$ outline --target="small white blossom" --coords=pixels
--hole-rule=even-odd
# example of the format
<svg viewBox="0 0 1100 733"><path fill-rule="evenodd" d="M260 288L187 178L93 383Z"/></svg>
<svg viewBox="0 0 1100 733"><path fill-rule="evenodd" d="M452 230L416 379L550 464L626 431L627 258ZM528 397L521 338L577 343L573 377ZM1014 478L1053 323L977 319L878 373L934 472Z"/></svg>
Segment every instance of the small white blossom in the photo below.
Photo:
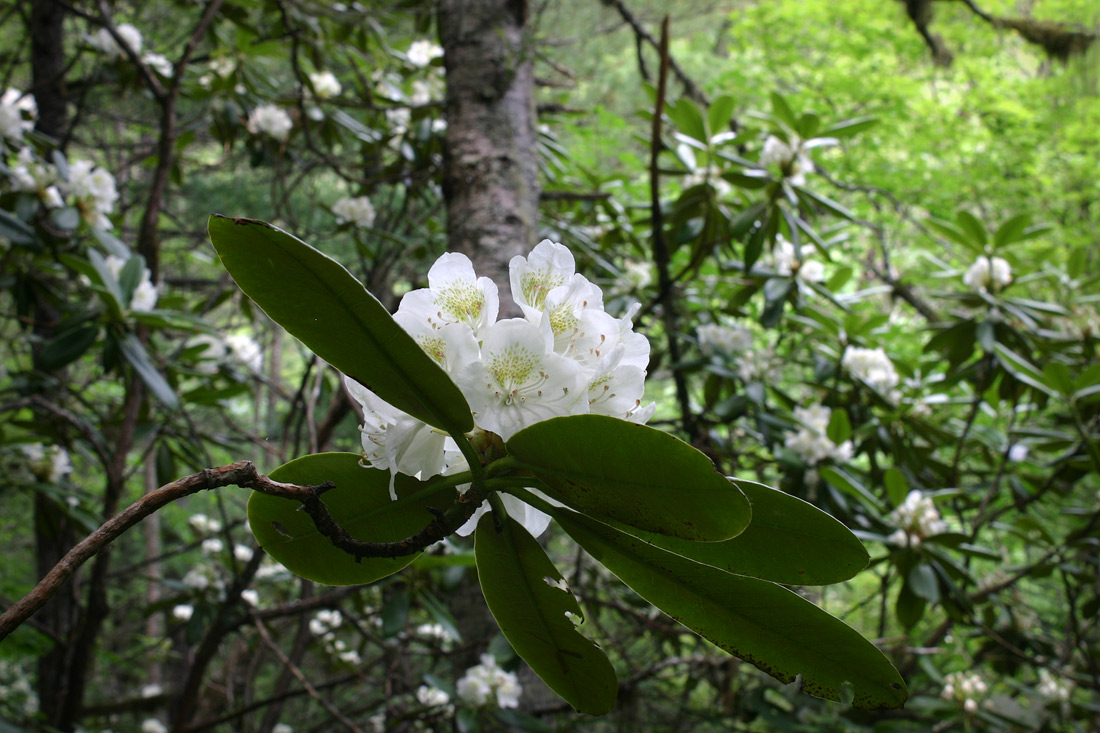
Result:
<svg viewBox="0 0 1100 733"><path fill-rule="evenodd" d="M822 405L812 405L806 408L796 407L794 411L796 420L802 424L800 428L786 437L785 446L800 456L807 465L814 466L823 461L830 459L838 463L844 463L851 459L855 449L850 441L845 441L838 446L826 436L832 410Z"/></svg>
<svg viewBox="0 0 1100 733"><path fill-rule="evenodd" d="M740 325L732 327L715 324L705 324L697 327L697 337L700 350L705 354L713 354L717 353L734 356L740 353L751 350L753 345L753 333Z"/></svg>
<svg viewBox="0 0 1100 733"><path fill-rule="evenodd" d="M24 133L32 129L37 115L37 106L34 96L28 93L24 94L17 89L8 88L0 98L0 138L5 138L17 142L21 141Z"/></svg>
<svg viewBox="0 0 1100 733"><path fill-rule="evenodd" d="M74 203L80 211L86 222L95 227L109 229L111 225L107 215L113 212L118 196L115 179L109 172L87 160L78 160L70 163L68 180L60 182L60 187L65 194L75 199Z"/></svg>
<svg viewBox="0 0 1100 733"><path fill-rule="evenodd" d="M21 449L30 462L32 472L38 480L44 483L56 483L73 471L70 455L66 449L60 446L53 446L45 447L40 443L22 445Z"/></svg>
<svg viewBox="0 0 1100 733"><path fill-rule="evenodd" d="M423 705L427 707L434 707L446 705L450 702L450 697L446 692L433 686L421 685L417 691L417 700Z"/></svg>
<svg viewBox="0 0 1100 733"><path fill-rule="evenodd" d="M309 631L316 636L324 637L332 631L342 625L342 616L338 610L331 610L325 609L317 612L309 624Z"/></svg>
<svg viewBox="0 0 1100 733"><path fill-rule="evenodd" d="M278 106L271 104L263 104L253 108L249 115L246 127L254 135L267 135L280 142L285 142L293 125L292 120L287 112Z"/></svg>
<svg viewBox="0 0 1100 733"><path fill-rule="evenodd" d="M241 591L240 596L241 600L245 602L247 605L255 607L259 605L259 592L254 589L246 589Z"/></svg>
<svg viewBox="0 0 1100 733"><path fill-rule="evenodd" d="M236 560L243 563L246 563L252 560L254 553L253 549L248 546L240 544L236 544L233 549L233 553Z"/></svg>
<svg viewBox="0 0 1100 733"><path fill-rule="evenodd" d="M100 28L90 39L91 45L101 51L109 61L114 61L122 58L126 54L113 35L105 28ZM129 23L122 23L115 28L118 35L135 54L140 54L143 44L143 37L139 30Z"/></svg>
<svg viewBox="0 0 1100 733"><path fill-rule="evenodd" d="M155 697L163 693L163 688L157 683L144 685L140 691L141 698L150 698Z"/></svg>
<svg viewBox="0 0 1100 733"><path fill-rule="evenodd" d="M925 495L919 490L911 490L904 502L892 511L889 518L898 529L889 538L894 544L916 546L924 539L947 531L948 525L941 517L931 497Z"/></svg>
<svg viewBox="0 0 1100 733"><path fill-rule="evenodd" d="M23 147L18 153L15 164L10 169L12 188L17 191L37 193L41 196L48 189L52 187L56 195L60 198L58 190L54 185L58 180L58 175L55 167L38 157L31 147Z"/></svg>
<svg viewBox="0 0 1100 733"><path fill-rule="evenodd" d="M158 292L156 287L152 283L149 278L149 271L146 267L143 278L133 292L130 303L130 310L138 312L145 312L150 311L155 307L158 297Z"/></svg>
<svg viewBox="0 0 1100 733"><path fill-rule="evenodd" d="M199 513L191 516L188 521L193 530L198 533L203 535L208 534L213 534L221 531L222 527L220 522L207 516L207 515Z"/></svg>
<svg viewBox="0 0 1100 733"><path fill-rule="evenodd" d="M141 55L141 60L158 74L165 77L171 77L174 69L172 63L167 57L162 54L148 51Z"/></svg>
<svg viewBox="0 0 1100 733"><path fill-rule="evenodd" d="M964 284L975 291L985 291L992 285L994 290L999 290L1009 284L1012 280L1011 267L1007 261L1000 257L993 257L983 256L978 258L963 276Z"/></svg>
<svg viewBox="0 0 1100 733"><path fill-rule="evenodd" d="M258 343L247 334L230 334L223 339L231 355L253 372L260 372L263 362L263 353Z"/></svg>
<svg viewBox="0 0 1100 733"><path fill-rule="evenodd" d="M943 689L941 693L941 698L954 701L960 704L966 712L973 714L978 710L980 700L987 694L988 687L978 674L967 674L963 672L954 672L945 676Z"/></svg>
<svg viewBox="0 0 1100 733"><path fill-rule="evenodd" d="M804 245L797 252L794 244L781 235L777 235L775 245L772 252L763 258L764 264L770 265L777 275L788 277L794 275L805 282L820 282L824 280L824 265L819 261L810 258L815 253L814 245Z"/></svg>
<svg viewBox="0 0 1100 733"><path fill-rule="evenodd" d="M272 729L272 733L294 733L294 730L289 724L279 722Z"/></svg>
<svg viewBox="0 0 1100 733"><path fill-rule="evenodd" d="M142 733L168 733L169 730L165 724L158 719L153 718L149 718L144 720L141 726Z"/></svg>
<svg viewBox="0 0 1100 733"><path fill-rule="evenodd" d="M323 71L309 74L309 80L312 87L314 95L319 99L327 99L338 96L342 90L342 86L334 74L330 71Z"/></svg>
<svg viewBox="0 0 1100 733"><path fill-rule="evenodd" d="M492 701L500 708L517 708L522 691L515 674L500 669L492 655L484 654L480 656L481 664L469 668L456 685L457 694L468 706L481 707Z"/></svg>
<svg viewBox="0 0 1100 733"><path fill-rule="evenodd" d="M417 40L411 44L406 54L407 59L414 65L420 67L424 67L428 65L435 59L443 56L443 48L437 44L427 40Z"/></svg>
<svg viewBox="0 0 1100 733"><path fill-rule="evenodd" d="M411 120L411 113L409 109L404 107L398 107L385 109L385 116L388 124L394 137L400 137L407 131Z"/></svg>
<svg viewBox="0 0 1100 733"><path fill-rule="evenodd" d="M793 185L801 186L805 184L805 176L815 171L814 165L808 153L802 146L802 141L796 137L792 137L790 144L773 135L766 138L759 161L761 168L777 168L782 176L788 178Z"/></svg>
<svg viewBox="0 0 1100 733"><path fill-rule="evenodd" d="M194 606L187 604L176 604L172 610L172 615L174 619L183 622L187 622L192 618L194 611Z"/></svg>
<svg viewBox="0 0 1100 733"><path fill-rule="evenodd" d="M870 385L881 394L887 395L899 384L899 376L891 361L882 348L871 349L849 346L845 351L841 364L851 375L860 379Z"/></svg>
<svg viewBox="0 0 1100 733"><path fill-rule="evenodd" d="M1008 453L1008 460L1011 462L1021 462L1027 459L1029 452L1029 448L1027 445L1016 443L1011 446Z"/></svg>
<svg viewBox="0 0 1100 733"><path fill-rule="evenodd" d="M210 586L211 582L206 570L200 567L193 567L187 572L182 581L185 586L195 590L204 590Z"/></svg>
<svg viewBox="0 0 1100 733"><path fill-rule="evenodd" d="M376 218L376 212L368 196L359 197L344 197L336 201L332 207L332 211L336 218L338 224L351 223L358 227L368 228L372 226Z"/></svg>
<svg viewBox="0 0 1100 733"><path fill-rule="evenodd" d="M215 538L208 538L201 543L202 551L208 554L216 554L221 552L224 548L224 544L221 539Z"/></svg>
<svg viewBox="0 0 1100 733"><path fill-rule="evenodd" d="M1036 689L1039 694L1048 700L1058 702L1065 702L1069 700L1072 692L1072 683L1060 676L1056 675L1046 668L1039 669L1039 683Z"/></svg>

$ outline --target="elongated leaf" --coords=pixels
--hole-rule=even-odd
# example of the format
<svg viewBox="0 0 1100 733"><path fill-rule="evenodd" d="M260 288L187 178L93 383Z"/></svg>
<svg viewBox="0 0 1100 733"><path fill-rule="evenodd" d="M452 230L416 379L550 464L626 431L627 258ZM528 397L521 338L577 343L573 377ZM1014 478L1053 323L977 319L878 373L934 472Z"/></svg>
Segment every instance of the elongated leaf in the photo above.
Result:
<svg viewBox="0 0 1100 733"><path fill-rule="evenodd" d="M547 493L555 499L596 517L605 517L651 532L692 540L721 541L737 535L748 525L751 511L747 498L732 482L716 472L710 460L698 450L668 434L649 427L606 416L584 415L555 418L534 424L513 436L505 445L511 457L545 483Z"/></svg>
<svg viewBox="0 0 1100 733"><path fill-rule="evenodd" d="M735 99L729 95L723 95L713 100L707 110L707 120L709 131L709 135L713 138L714 136L724 132L728 132L731 119L735 104Z"/></svg>
<svg viewBox="0 0 1100 733"><path fill-rule="evenodd" d="M272 480L303 485L315 485L332 480L337 487L322 494L324 503L338 524L356 539L375 542L399 541L425 528L434 518L427 508L445 509L455 497L454 488L438 488L405 475L397 475L395 484L398 500L389 499L389 473L359 466L361 455L350 453L327 453L306 456L287 463L270 473ZM369 583L396 572L415 560L418 554L391 559L382 558L364 559L357 563L353 557L332 545L330 541L319 533L310 517L300 510L298 502L253 492L248 503L248 519L253 533L263 549L295 574L313 581L330 585L348 585Z"/></svg>
<svg viewBox="0 0 1100 733"><path fill-rule="evenodd" d="M177 395L169 383L153 364L144 346L133 334L127 334L117 341L120 350L123 356L158 400L168 408L175 409L179 404Z"/></svg>
<svg viewBox="0 0 1100 733"><path fill-rule="evenodd" d="M869 555L860 541L840 522L808 503L785 493L754 482L732 479L748 498L752 506L752 520L747 529L735 538L717 543L692 542L620 526L624 530L656 546L701 563L737 574L792 585L825 585L850 579L867 565Z"/></svg>
<svg viewBox="0 0 1100 733"><path fill-rule="evenodd" d="M987 234L984 226L981 221L968 211L961 209L956 212L956 221L962 230L966 231L972 241L980 245L984 245L987 241Z"/></svg>
<svg viewBox="0 0 1100 733"><path fill-rule="evenodd" d="M94 323L86 323L64 331L47 343L40 354L39 365L46 370L57 370L77 359L87 351L97 339L100 331L99 325Z"/></svg>
<svg viewBox="0 0 1100 733"><path fill-rule="evenodd" d="M840 138L850 137L875 125L878 123L878 119L870 116L862 116L842 121L828 127L821 131L820 135Z"/></svg>
<svg viewBox="0 0 1100 733"><path fill-rule="evenodd" d="M999 227L995 233L993 239L994 244L998 247L1018 241L1030 224L1031 218L1029 214L1017 214L1003 222Z"/></svg>
<svg viewBox="0 0 1100 733"><path fill-rule="evenodd" d="M783 682L790 682L800 675L803 692L830 700L840 700L848 682L854 694L853 706L864 709L898 708L908 696L903 680L881 651L850 627L794 593L767 581L739 576L683 558L589 518L561 508L553 508L553 517L583 548L640 595L679 622L725 650L749 662Z"/></svg>
<svg viewBox="0 0 1100 733"><path fill-rule="evenodd" d="M488 607L503 633L515 650L547 685L579 711L594 715L603 715L612 709L617 693L617 681L614 670L603 651L595 644L580 634L566 612L581 616L580 606L570 591L559 586L562 576L533 537L515 520L506 516L498 532L497 518L487 513L480 519L475 535L475 551L479 578Z"/></svg>
<svg viewBox="0 0 1100 733"><path fill-rule="evenodd" d="M805 197L833 214L850 221L855 220L855 215L848 209L842 205L826 196L817 193L805 188L798 188L799 197Z"/></svg>
<svg viewBox="0 0 1100 733"><path fill-rule="evenodd" d="M210 237L225 266L242 290L279 324L334 367L371 389L383 400L425 422L452 433L463 433L474 427L467 401L449 377L393 319L383 306L343 266L307 244L269 224L260 221L213 216L209 223Z"/></svg>

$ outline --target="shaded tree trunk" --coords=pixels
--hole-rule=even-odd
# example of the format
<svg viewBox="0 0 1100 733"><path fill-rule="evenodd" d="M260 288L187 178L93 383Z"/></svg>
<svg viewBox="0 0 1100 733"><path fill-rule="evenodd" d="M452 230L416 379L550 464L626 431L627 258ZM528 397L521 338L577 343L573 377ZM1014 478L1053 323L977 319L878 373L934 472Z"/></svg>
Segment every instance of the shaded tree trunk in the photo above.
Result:
<svg viewBox="0 0 1100 733"><path fill-rule="evenodd" d="M445 106L447 125L444 167L444 191L447 205L449 250L466 253L474 262L476 271L501 285L501 314L507 316L519 313L507 295L508 263L514 255L526 254L535 243L539 189L535 129L533 46L527 22L529 9L526 0L440 0L439 33L444 52L447 83Z"/></svg>

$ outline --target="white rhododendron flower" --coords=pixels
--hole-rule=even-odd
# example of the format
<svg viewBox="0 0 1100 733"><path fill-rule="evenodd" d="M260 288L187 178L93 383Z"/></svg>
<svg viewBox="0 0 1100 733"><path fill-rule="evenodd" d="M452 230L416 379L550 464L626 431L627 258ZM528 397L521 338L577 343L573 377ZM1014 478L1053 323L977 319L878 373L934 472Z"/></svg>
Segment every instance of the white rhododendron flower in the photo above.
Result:
<svg viewBox="0 0 1100 733"><path fill-rule="evenodd" d="M1050 701L1065 702L1069 700L1072 692L1072 683L1060 676L1053 673L1044 667L1039 670L1039 683L1036 687L1038 694Z"/></svg>
<svg viewBox="0 0 1100 733"><path fill-rule="evenodd" d="M105 28L100 28L90 39L91 45L101 51L106 58L111 61L118 60L124 56L125 52L113 35ZM122 23L115 28L118 35L135 54L140 54L143 44L143 37L139 30L129 23Z"/></svg>
<svg viewBox="0 0 1100 733"><path fill-rule="evenodd" d="M34 96L28 93L24 94L17 89L8 88L0 98L0 138L6 138L17 142L21 141L24 133L32 129L37 115L37 106Z"/></svg>
<svg viewBox="0 0 1100 733"><path fill-rule="evenodd" d="M46 189L53 187L58 181L58 174L56 168L38 157L31 147L23 147L18 153L15 164L10 168L11 185L14 190L18 191L42 194Z"/></svg>
<svg viewBox="0 0 1100 733"><path fill-rule="evenodd" d="M150 698L155 697L163 693L163 689L160 684L151 683L143 686L140 691L141 698Z"/></svg>
<svg viewBox="0 0 1100 733"><path fill-rule="evenodd" d="M73 203L81 212L83 219L92 226L107 229L112 227L107 215L113 212L118 196L115 179L109 172L87 160L78 160L70 163L68 180L59 183L63 193L73 199Z"/></svg>
<svg viewBox="0 0 1100 733"><path fill-rule="evenodd" d="M848 346L842 358L842 366L853 376L862 380L884 395L888 395L899 383L899 376L889 358L881 347L872 349Z"/></svg>
<svg viewBox="0 0 1100 733"><path fill-rule="evenodd" d="M279 722L272 729L272 733L294 733L294 730L289 724Z"/></svg>
<svg viewBox="0 0 1100 733"><path fill-rule="evenodd" d="M824 280L824 264L811 258L815 251L814 245L804 245L797 251L794 244L781 235L777 235L774 250L763 258L764 264L769 265L778 275L786 277L793 275L807 282L820 282Z"/></svg>
<svg viewBox="0 0 1100 733"><path fill-rule="evenodd" d="M732 327L715 324L707 324L697 327L697 337L700 350L705 354L721 353L728 355L735 355L752 349L753 343L753 333L746 328L739 326Z"/></svg>
<svg viewBox="0 0 1100 733"><path fill-rule="evenodd" d="M259 592L254 589L241 590L240 597L242 601L244 601L247 605L255 607L259 605Z"/></svg>
<svg viewBox="0 0 1100 733"><path fill-rule="evenodd" d="M194 606L187 604L177 604L172 609L172 615L174 619L182 622L186 622L190 620L194 613Z"/></svg>
<svg viewBox="0 0 1100 733"><path fill-rule="evenodd" d="M136 311L150 311L155 307L158 297L158 293L156 288L151 282L149 278L149 271L147 267L143 274L143 278L134 291L130 303L131 310Z"/></svg>
<svg viewBox="0 0 1100 733"><path fill-rule="evenodd" d="M259 372L263 363L263 353L261 348L255 340L246 334L230 334L224 338L225 345L231 355L253 372Z"/></svg>
<svg viewBox="0 0 1100 733"><path fill-rule="evenodd" d="M200 513L191 516L188 521L193 530L197 533L203 535L221 532L222 526L220 522L205 515Z"/></svg>
<svg viewBox="0 0 1100 733"><path fill-rule="evenodd" d="M1012 280L1011 268L1008 262L1000 257L993 257L983 256L978 258L963 276L964 284L975 291L986 291L992 284L994 290L998 290L1008 285Z"/></svg>
<svg viewBox="0 0 1100 733"><path fill-rule="evenodd" d="M371 227L376 217L376 212L369 198L365 196L360 197L344 197L335 202L332 207L332 211L336 218L338 224L351 223L358 227Z"/></svg>
<svg viewBox="0 0 1100 733"><path fill-rule="evenodd" d="M802 146L802 141L797 137L792 137L790 143L785 142L777 136L772 135L766 139L759 160L760 166L764 168L777 168L783 177L788 178L792 184L800 186L805 184L805 176L815 171L814 165L806 150Z"/></svg>
<svg viewBox="0 0 1100 733"><path fill-rule="evenodd" d="M522 688L514 674L498 668L494 657L488 653L480 656L481 664L470 667L456 685L457 694L462 701L471 707L481 707L492 701L499 708L518 708Z"/></svg>
<svg viewBox="0 0 1100 733"><path fill-rule="evenodd" d="M31 470L37 479L45 483L56 483L66 475L72 472L73 468L69 452L64 448L57 445L46 447L39 443L21 445L21 450L31 463Z"/></svg>
<svg viewBox="0 0 1100 733"><path fill-rule="evenodd" d="M890 519L898 529L887 538L891 543L916 547L923 539L946 532L948 527L936 508L932 498L923 494L920 490L911 490L904 502L891 512Z"/></svg>
<svg viewBox="0 0 1100 733"><path fill-rule="evenodd" d="M257 135L267 135L280 142L285 142L293 125L292 121L288 113L280 107L270 104L264 104L253 108L249 115L246 126L250 133Z"/></svg>
<svg viewBox="0 0 1100 733"><path fill-rule="evenodd" d="M316 636L324 636L342 625L342 616L338 610L331 610L325 609L317 612L309 624L310 632Z"/></svg>
<svg viewBox="0 0 1100 733"><path fill-rule="evenodd" d="M309 74L309 81L312 86L314 95L319 99L327 99L338 96L342 90L342 86L334 74L330 71L323 71Z"/></svg>
<svg viewBox="0 0 1100 733"><path fill-rule="evenodd" d="M201 543L202 551L208 554L216 554L221 552L224 548L224 544L222 540L217 538L208 538Z"/></svg>
<svg viewBox="0 0 1100 733"><path fill-rule="evenodd" d="M798 454L807 465L814 466L823 461L830 459L838 463L844 463L851 459L855 449L849 439L838 446L826 435L832 412L830 408L820 405L812 405L806 408L796 407L793 413L801 426L797 431L788 435L785 441L786 448Z"/></svg>
<svg viewBox="0 0 1100 733"><path fill-rule="evenodd" d="M441 46L433 42L426 40L417 40L412 43L409 48L406 55L410 63L419 67L424 67L430 64L435 58L439 58L443 56L443 50Z"/></svg>
<svg viewBox="0 0 1100 733"><path fill-rule="evenodd" d="M168 733L169 729L165 724L158 719L153 718L149 718L144 720L141 726L142 733Z"/></svg>
<svg viewBox="0 0 1100 733"><path fill-rule="evenodd" d="M421 685L418 689L416 694L418 702L427 707L434 707L446 705L450 702L450 696L444 691L433 686Z"/></svg>
<svg viewBox="0 0 1100 733"><path fill-rule="evenodd" d="M652 415L656 404L642 405L650 348L645 336L634 332L631 318L637 306L620 319L604 312L601 289L576 272L573 256L564 246L545 240L526 257L514 257L510 264L511 295L525 317L497 320L499 305L497 285L487 278L478 278L468 257L458 253L443 254L428 271L428 287L405 294L393 318L454 381L470 404L476 427L507 440L526 427L554 417L596 413L644 424ZM451 475L470 470L453 439L389 404L352 379L344 378L349 394L362 406L363 422L360 426L365 464L391 473L391 497L396 498L392 476L398 472L424 479L440 474ZM502 496L510 515L537 535L546 527L550 517L509 496ZM460 531L473 531L478 513Z"/></svg>
<svg viewBox="0 0 1100 733"><path fill-rule="evenodd" d="M148 51L141 55L141 60L158 74L165 77L171 77L174 69L172 63L167 57L162 54Z"/></svg>
<svg viewBox="0 0 1100 733"><path fill-rule="evenodd" d="M967 674L963 672L954 672L945 676L943 689L941 693L941 698L958 702L969 714L978 711L978 703L986 694L988 690L987 685L978 674Z"/></svg>

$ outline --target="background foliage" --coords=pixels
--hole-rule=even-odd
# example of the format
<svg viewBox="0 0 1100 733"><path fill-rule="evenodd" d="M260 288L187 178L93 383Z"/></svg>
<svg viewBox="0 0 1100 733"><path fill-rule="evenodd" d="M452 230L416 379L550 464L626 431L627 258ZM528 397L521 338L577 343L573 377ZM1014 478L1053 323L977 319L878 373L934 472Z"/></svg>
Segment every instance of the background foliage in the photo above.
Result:
<svg viewBox="0 0 1100 733"><path fill-rule="evenodd" d="M657 36L660 3L561 3L538 6L531 21L536 34L543 235L567 244L616 310L640 300L637 328L654 344L647 393L659 403L654 424L690 441L727 473L803 497L858 532L872 560L851 582L799 592L876 641L900 669L912 696L903 711L868 713L801 695L709 645L654 610L557 531L546 544L586 610L585 632L609 651L620 681L618 706L607 718L581 717L536 683L478 605L471 541L451 540L374 586L331 588L297 580L263 557L244 524L246 495L231 489L190 498L120 540L53 606L0 645L0 716L8 726L130 730L152 717L186 730L328 729L342 718L362 728L682 729L1093 730L1099 724L1100 466L1095 153L1100 126L1096 48L1059 62L1009 28L994 28L961 3L937 3L932 27L954 58L939 66L901 4L804 2L697 4L672 19L671 55L695 88L671 78L657 181L670 261L654 258L648 140L658 59L623 18ZM58 551L146 492L185 473L247 457L265 471L317 450L359 450L357 419L334 370L272 324L230 281L205 235L210 212L274 221L345 265L391 310L444 249L442 61L418 54L436 34L427 4L355 6L235 0L203 24L204 7L188 2L66 6L62 46L69 111L62 130L5 139L0 184L1 427L6 560L0 586L5 605L24 594ZM114 175L119 195L105 225L75 192L59 208L14 182L23 146L63 173L85 159ZM454 685L486 651L525 685L520 710L464 705ZM0 51L6 89L32 87L27 3L3 10ZM1061 23L1094 35L1100 11L1081 0L988 3L985 13ZM95 44L105 18L139 28L144 49L112 59ZM827 406L827 456L812 461L796 440L811 405ZM1005 258L1012 282L975 289L963 277L981 255ZM248 127L250 112L268 103L285 110L293 123L285 140ZM333 214L338 199L369 195L376 216L362 227ZM890 369L862 370L844 357L849 348L882 349ZM770 136L805 148L809 161L767 162ZM152 309L135 305L144 266L160 297ZM181 59L194 32L194 51L168 75L141 52ZM325 99L309 74L332 71L342 91ZM108 256L130 261L113 272Z"/></svg>

